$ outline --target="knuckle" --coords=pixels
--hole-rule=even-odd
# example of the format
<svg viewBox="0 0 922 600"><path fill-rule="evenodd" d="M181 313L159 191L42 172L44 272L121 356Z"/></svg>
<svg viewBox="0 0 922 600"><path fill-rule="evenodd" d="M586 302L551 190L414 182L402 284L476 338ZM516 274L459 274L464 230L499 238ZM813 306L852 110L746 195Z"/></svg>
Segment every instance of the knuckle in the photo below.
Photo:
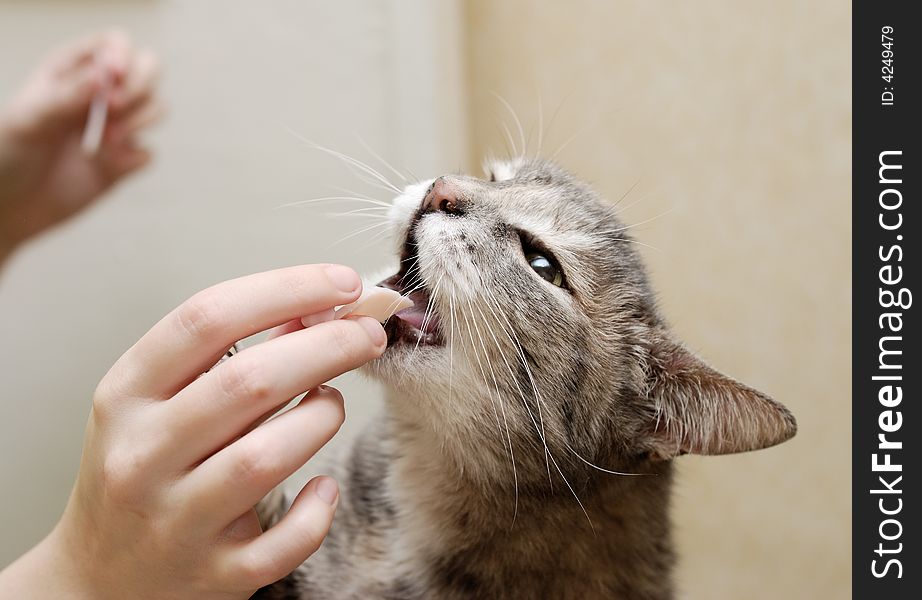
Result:
<svg viewBox="0 0 922 600"><path fill-rule="evenodd" d="M98 383L92 395L92 411L95 418L110 418L116 411L118 406L122 404L125 398L131 396L130 385L126 382L125 367L121 365L121 358Z"/></svg>
<svg viewBox="0 0 922 600"><path fill-rule="evenodd" d="M219 378L220 389L225 398L245 398L249 400L260 401L267 399L272 395L273 389L272 383L264 376L263 370L251 357L239 355L224 362L217 371Z"/></svg>
<svg viewBox="0 0 922 600"><path fill-rule="evenodd" d="M274 455L270 442L257 438L248 441L234 461L230 479L235 482L246 482L259 485L267 485L279 477L280 467Z"/></svg>
<svg viewBox="0 0 922 600"><path fill-rule="evenodd" d="M261 587L279 580L288 574L285 567L277 556L264 552L249 550L240 562L239 569L240 578L250 587Z"/></svg>
<svg viewBox="0 0 922 600"><path fill-rule="evenodd" d="M123 450L121 451L113 452L104 460L101 471L103 489L107 497L119 505L129 505L136 504L142 496L138 482L140 474L144 472L146 467L146 462L140 452L133 450Z"/></svg>
<svg viewBox="0 0 922 600"><path fill-rule="evenodd" d="M111 416L113 401L113 395L110 383L104 378L97 386L92 397L92 413L95 418L101 418L106 419Z"/></svg>
<svg viewBox="0 0 922 600"><path fill-rule="evenodd" d="M218 293L211 288L198 293L181 305L177 310L176 316L179 326L190 338L197 339L210 340L222 330L224 324L223 309L223 302L220 298Z"/></svg>

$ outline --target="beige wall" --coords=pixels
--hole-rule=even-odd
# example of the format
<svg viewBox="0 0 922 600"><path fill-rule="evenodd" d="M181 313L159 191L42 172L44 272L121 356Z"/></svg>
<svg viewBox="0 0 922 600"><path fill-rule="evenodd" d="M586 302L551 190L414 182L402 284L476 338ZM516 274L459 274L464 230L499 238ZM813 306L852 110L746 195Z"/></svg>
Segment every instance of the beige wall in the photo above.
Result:
<svg viewBox="0 0 922 600"><path fill-rule="evenodd" d="M638 240L656 249L643 248L663 310L683 339L720 369L773 395L793 410L801 426L797 438L783 446L758 453L724 457L682 457L675 506L680 562L679 583L685 597L707 599L829 599L850 597L850 7L849 2L748 2L705 0L692 2L590 1L548 3L477 0L467 5L473 165L486 153L505 149L500 121L516 130L493 90L514 106L536 151L540 111L545 125L542 154L550 155L575 134L557 158L614 200L624 195L625 216Z"/></svg>

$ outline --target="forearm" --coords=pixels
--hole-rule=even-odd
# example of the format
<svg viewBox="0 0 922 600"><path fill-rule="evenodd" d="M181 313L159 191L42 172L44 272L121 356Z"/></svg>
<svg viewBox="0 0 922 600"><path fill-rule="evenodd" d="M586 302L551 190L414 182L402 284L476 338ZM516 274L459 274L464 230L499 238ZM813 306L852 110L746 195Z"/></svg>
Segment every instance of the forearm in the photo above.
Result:
<svg viewBox="0 0 922 600"><path fill-rule="evenodd" d="M25 600L53 598L59 598L63 600L80 600L100 597L85 584L74 568L73 563L66 555L62 547L57 541L55 531L6 568L0 572L0 597Z"/></svg>

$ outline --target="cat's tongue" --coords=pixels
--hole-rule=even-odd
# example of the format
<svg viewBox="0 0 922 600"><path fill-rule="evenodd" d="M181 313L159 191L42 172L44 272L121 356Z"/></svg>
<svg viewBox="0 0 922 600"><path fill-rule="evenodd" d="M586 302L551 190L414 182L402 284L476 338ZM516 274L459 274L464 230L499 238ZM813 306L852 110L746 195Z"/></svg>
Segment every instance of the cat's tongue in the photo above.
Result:
<svg viewBox="0 0 922 600"><path fill-rule="evenodd" d="M437 333L438 329L438 316L430 309L427 314L428 298L424 299L417 299L414 293L411 297L415 304L394 314L407 324L424 333L431 334Z"/></svg>

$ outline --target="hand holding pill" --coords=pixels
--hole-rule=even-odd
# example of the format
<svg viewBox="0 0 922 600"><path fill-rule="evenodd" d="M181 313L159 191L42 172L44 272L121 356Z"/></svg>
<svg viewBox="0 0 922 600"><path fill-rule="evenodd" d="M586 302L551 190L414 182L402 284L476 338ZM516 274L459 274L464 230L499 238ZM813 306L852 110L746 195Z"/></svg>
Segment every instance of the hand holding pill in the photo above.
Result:
<svg viewBox="0 0 922 600"><path fill-rule="evenodd" d="M43 597L243 599L290 572L318 549L332 522L339 499L338 485L331 477L314 477L301 491L284 517L264 532L252 507L303 464L336 433L344 419L343 396L325 382L380 356L386 346L386 333L375 319L354 314L333 320L334 307L351 306L361 297L362 281L352 269L338 265L303 265L251 275L220 283L193 296L159 321L114 364L95 390L78 478L60 523L35 549L0 574L0 590L16 590L19 582L43 581ZM214 366L215 360L234 342L275 326L274 335ZM329 314L331 318L303 328L299 314ZM306 395L292 408L267 419L305 391Z"/></svg>

